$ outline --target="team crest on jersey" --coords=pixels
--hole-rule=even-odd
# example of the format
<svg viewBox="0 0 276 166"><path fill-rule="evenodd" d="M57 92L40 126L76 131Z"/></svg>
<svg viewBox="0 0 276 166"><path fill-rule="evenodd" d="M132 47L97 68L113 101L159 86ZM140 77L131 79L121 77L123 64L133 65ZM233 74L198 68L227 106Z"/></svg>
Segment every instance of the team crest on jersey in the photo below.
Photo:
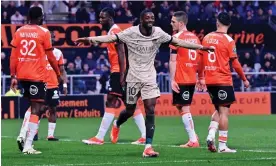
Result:
<svg viewBox="0 0 276 166"><path fill-rule="evenodd" d="M226 91L222 90L219 90L218 92L218 96L220 100L225 100L227 97L227 95Z"/></svg>
<svg viewBox="0 0 276 166"><path fill-rule="evenodd" d="M31 95L36 95L38 93L38 89L35 85L31 85L29 91Z"/></svg>
<svg viewBox="0 0 276 166"><path fill-rule="evenodd" d="M184 93L183 91L182 98L185 100L189 100L190 96L189 91L185 91Z"/></svg>
<svg viewBox="0 0 276 166"><path fill-rule="evenodd" d="M233 50L234 53L237 53L236 47L234 47Z"/></svg>
<svg viewBox="0 0 276 166"><path fill-rule="evenodd" d="M53 93L52 99L59 99L58 91L56 90L54 90L54 95Z"/></svg>

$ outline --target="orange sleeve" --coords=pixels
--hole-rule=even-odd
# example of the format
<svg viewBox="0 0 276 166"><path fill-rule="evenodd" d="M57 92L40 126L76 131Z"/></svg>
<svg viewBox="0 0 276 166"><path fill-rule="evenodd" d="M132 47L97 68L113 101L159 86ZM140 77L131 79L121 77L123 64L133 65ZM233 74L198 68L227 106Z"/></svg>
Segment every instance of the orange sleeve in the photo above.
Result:
<svg viewBox="0 0 276 166"><path fill-rule="evenodd" d="M112 29L111 33L110 31L111 35L113 35L117 34L121 32L121 30L117 28L113 28L115 29ZM117 44L117 42L113 42L116 44Z"/></svg>
<svg viewBox="0 0 276 166"><path fill-rule="evenodd" d="M64 65L63 54L61 54L60 59L58 61L58 65Z"/></svg>
<svg viewBox="0 0 276 166"><path fill-rule="evenodd" d="M16 32L10 44L11 44L11 46L16 48L17 46L18 48L19 41L17 37L18 32L16 30Z"/></svg>
<svg viewBox="0 0 276 166"><path fill-rule="evenodd" d="M237 54L236 46L234 41L231 41L229 44L228 50L229 52L229 57L232 58L237 58L238 57Z"/></svg>
<svg viewBox="0 0 276 166"><path fill-rule="evenodd" d="M47 31L45 35L44 44L44 49L47 50L51 50L52 49L51 36L50 31Z"/></svg>
<svg viewBox="0 0 276 166"><path fill-rule="evenodd" d="M239 62L237 58L235 58L234 60L233 58L232 65L232 66L238 74L243 81L247 80L246 79L246 77L244 73L240 63Z"/></svg>
<svg viewBox="0 0 276 166"><path fill-rule="evenodd" d="M17 53L16 52L16 48L12 48L10 59L10 72L11 76L15 76L16 74L16 70L18 62Z"/></svg>
<svg viewBox="0 0 276 166"><path fill-rule="evenodd" d="M50 64L53 69L57 75L58 76L60 76L60 71L58 65L58 63L53 53L53 51L48 49L46 52L47 57Z"/></svg>

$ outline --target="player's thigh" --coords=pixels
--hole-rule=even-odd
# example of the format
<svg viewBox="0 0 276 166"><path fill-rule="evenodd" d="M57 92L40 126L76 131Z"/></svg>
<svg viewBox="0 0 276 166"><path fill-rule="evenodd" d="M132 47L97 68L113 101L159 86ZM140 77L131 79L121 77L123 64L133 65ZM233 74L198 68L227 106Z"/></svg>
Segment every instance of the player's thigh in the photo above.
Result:
<svg viewBox="0 0 276 166"><path fill-rule="evenodd" d="M160 91L158 86L157 83L142 83L141 94L142 99L143 101L147 99L157 98L160 97Z"/></svg>
<svg viewBox="0 0 276 166"><path fill-rule="evenodd" d="M136 105L137 102L141 94L142 83L141 85L141 83L133 82L128 82L126 83L125 96L125 102L126 106L129 105Z"/></svg>
<svg viewBox="0 0 276 166"><path fill-rule="evenodd" d="M46 94L46 105L48 105L50 107L56 107L58 106L60 102L59 89L57 88L50 88L52 89L47 89Z"/></svg>
<svg viewBox="0 0 276 166"><path fill-rule="evenodd" d="M44 102L46 94L46 87L45 83L41 82L25 81L20 81L20 83L23 89L23 96L27 98L32 101L40 102Z"/></svg>
<svg viewBox="0 0 276 166"><path fill-rule="evenodd" d="M193 94L194 96L195 85L179 85L180 91L180 93L177 93L173 91L173 105L178 106L189 106L192 102Z"/></svg>
<svg viewBox="0 0 276 166"><path fill-rule="evenodd" d="M230 106L234 101L235 103L235 97L234 90L232 86L207 86L208 92L211 98L212 102L216 107L217 110L219 106L223 106L230 107Z"/></svg>
<svg viewBox="0 0 276 166"><path fill-rule="evenodd" d="M113 72L115 73L111 73L110 77L108 90L108 94L120 97L124 96L123 95L123 91L122 87L120 83L120 73L118 72Z"/></svg>

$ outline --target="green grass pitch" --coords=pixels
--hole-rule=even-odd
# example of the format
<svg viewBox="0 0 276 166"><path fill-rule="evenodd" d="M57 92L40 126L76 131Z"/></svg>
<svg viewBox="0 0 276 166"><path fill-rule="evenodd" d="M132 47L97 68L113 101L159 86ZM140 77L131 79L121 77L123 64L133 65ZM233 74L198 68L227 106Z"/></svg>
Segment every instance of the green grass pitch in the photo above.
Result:
<svg viewBox="0 0 276 166"><path fill-rule="evenodd" d="M144 166L149 165L163 165L167 166L174 165L203 166L244 166L246 165L255 166L259 165L264 166L276 166L276 116L230 116L230 122L229 139L228 143L229 147L235 148L239 151L235 154L228 154L210 153L206 148L205 137L206 139L210 117L194 117L196 131L200 139L201 148L191 149L183 149L176 146L180 144L186 143L188 138L184 128L180 117L160 117L156 118L156 130L154 138L154 147L156 151L160 152L159 158L142 158L142 153L145 146L137 145L131 145L130 142L139 138L139 131L132 119L129 119L121 128L119 144L111 144L109 138L109 131L105 138L106 143L101 146L84 145L80 140L90 138L96 134L100 123L101 118L79 119L58 119L55 135L62 140L58 142L50 142L46 141L47 129L47 120L43 119L40 124L39 141L35 142L35 148L43 152L39 155L24 155L20 153L17 146L16 139L20 129L22 120L2 120L2 146L1 150L2 156L2 166L89 166L100 165L105 166L112 165L140 165Z"/></svg>

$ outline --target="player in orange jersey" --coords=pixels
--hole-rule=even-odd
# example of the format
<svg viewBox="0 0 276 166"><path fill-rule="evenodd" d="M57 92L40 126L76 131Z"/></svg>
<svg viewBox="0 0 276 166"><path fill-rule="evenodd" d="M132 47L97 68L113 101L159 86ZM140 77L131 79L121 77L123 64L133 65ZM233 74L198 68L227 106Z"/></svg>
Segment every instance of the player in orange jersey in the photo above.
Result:
<svg viewBox="0 0 276 166"><path fill-rule="evenodd" d="M196 76L199 59L198 52L197 50L188 49L174 46L170 45L171 50L170 61L170 70L171 84L173 92L173 105L175 105L180 112L182 116L182 120L189 137L189 142L179 147L183 147L188 148L191 147L200 147L199 142L194 128L194 124L190 110L190 107L195 89L196 80L197 80ZM178 11L173 14L171 21L171 24L174 32L178 32L173 37L198 44L201 44L197 36L191 32L188 31L186 26L188 22L188 17L186 13L182 11ZM202 77L202 73L198 73L201 74Z"/></svg>
<svg viewBox="0 0 276 166"><path fill-rule="evenodd" d="M218 152L225 153L234 153L237 151L227 147L228 129L228 119L229 109L231 105L235 100L235 98L232 79L232 75L230 69L230 61L232 64L232 66L239 75L242 80L243 80L245 87L249 87L250 85L244 74L241 66L238 60L236 49L235 42L227 33L228 30L231 24L231 17L227 13L223 12L218 15L217 22L217 30L206 35L201 43L205 46L211 47L215 47L215 52L203 52L203 64L205 75L205 79L207 87L209 93L213 103L217 111L212 115L212 119L209 128L209 134L207 140L208 149L213 152L216 152L215 140L215 136L217 128L219 128L219 141Z"/></svg>
<svg viewBox="0 0 276 166"><path fill-rule="evenodd" d="M22 147L23 140L18 140L19 149L25 154L40 154L41 152L33 149L32 146L33 139L39 126L38 124L43 106L46 90L45 84L46 82L45 74L46 70L46 63L45 56L47 53L49 62L56 73L58 78L58 80L62 80L60 76L58 65L52 52L51 36L49 30L40 26L43 20L43 16L42 9L38 7L30 8L28 14L29 24L23 26L17 30L11 42L12 49L10 61L11 79L11 88L14 90L19 81L22 86L24 90L24 96L30 100L31 104L31 113L29 122L28 127L29 129L24 147Z"/></svg>
<svg viewBox="0 0 276 166"><path fill-rule="evenodd" d="M48 125L48 135L47 140L50 141L58 141L58 139L54 137L54 133L56 126L56 107L58 106L59 102L59 82L58 82L56 74L50 64L46 56L46 62L47 60L46 67L46 85L47 83L46 89L47 87L46 94L46 100L45 104L48 107L44 108L49 110ZM54 47L53 53L57 62L59 66L60 71L64 81L63 87L63 91L66 96L67 93L67 82L66 84L67 79L66 72L64 68L63 56L62 52L58 49ZM28 125L31 113L31 108L29 108L26 112L24 116L24 118L18 139L19 143L22 138L25 140L26 134L28 129ZM52 31L51 34L52 43L54 43L55 35ZM34 138L35 142L38 138L38 134L36 134Z"/></svg>
<svg viewBox="0 0 276 166"><path fill-rule="evenodd" d="M114 118L117 111L121 111L116 107L116 103L120 98L124 101L123 91L122 87L120 83L120 70L124 70L125 64L119 65L119 58L118 54L125 54L124 49L124 45L117 43L108 43L107 47L109 60L111 67L110 83L108 95L107 94L106 108L100 127L96 136L91 138L87 140L82 140L83 143L90 145L94 144L98 145L102 145L104 142L104 137ZM113 19L114 15L113 9L109 8L104 8L101 12L99 16L101 25L104 30L108 31L108 35L113 35L121 32L121 29L115 24ZM136 108L135 114L132 116L139 129L141 133L141 138L131 144L144 144L146 135L145 124L144 118L140 110ZM117 139L111 138L112 143L116 143Z"/></svg>

